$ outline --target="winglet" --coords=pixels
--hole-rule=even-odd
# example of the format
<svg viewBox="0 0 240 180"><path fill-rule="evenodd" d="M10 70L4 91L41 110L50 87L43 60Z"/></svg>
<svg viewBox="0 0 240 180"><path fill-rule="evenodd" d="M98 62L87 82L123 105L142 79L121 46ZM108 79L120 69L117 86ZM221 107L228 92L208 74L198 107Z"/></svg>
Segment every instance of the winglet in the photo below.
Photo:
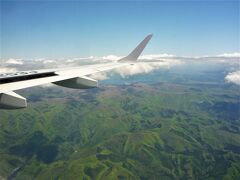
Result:
<svg viewBox="0 0 240 180"><path fill-rule="evenodd" d="M120 61L136 61L146 46L152 37L153 35L151 34L147 36L146 36L144 40L132 51L129 55L119 60Z"/></svg>

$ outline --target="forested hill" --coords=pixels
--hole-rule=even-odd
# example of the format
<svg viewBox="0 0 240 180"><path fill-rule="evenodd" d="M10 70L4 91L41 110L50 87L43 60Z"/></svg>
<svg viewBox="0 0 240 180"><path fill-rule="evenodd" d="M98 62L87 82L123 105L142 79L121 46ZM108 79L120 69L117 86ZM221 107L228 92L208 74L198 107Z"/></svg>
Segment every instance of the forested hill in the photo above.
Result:
<svg viewBox="0 0 240 180"><path fill-rule="evenodd" d="M129 179L178 179L240 179L240 112L239 103L240 93L237 86L231 85L191 84L160 83L145 85L137 83L129 86L120 85L114 86L104 86L98 89L93 89L84 91L72 90L56 87L43 88L39 87L24 90L19 93L29 98L29 105L26 109L10 111L0 109L0 179Z"/></svg>

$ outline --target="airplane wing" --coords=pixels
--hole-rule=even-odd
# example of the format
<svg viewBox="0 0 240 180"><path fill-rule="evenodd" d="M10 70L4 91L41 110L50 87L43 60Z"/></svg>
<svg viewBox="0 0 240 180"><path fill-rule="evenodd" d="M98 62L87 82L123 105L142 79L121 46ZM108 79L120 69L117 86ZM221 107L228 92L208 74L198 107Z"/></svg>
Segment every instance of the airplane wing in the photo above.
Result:
<svg viewBox="0 0 240 180"><path fill-rule="evenodd" d="M87 65L72 68L56 69L38 70L26 71L11 73L0 74L0 108L9 109L14 109L23 108L27 107L27 102L25 98L14 92L16 90L27 88L35 86L42 85L48 83L52 83L61 86L70 88L81 89L93 88L98 86L98 81L88 77L90 75L95 73L107 71L121 67L134 64L134 63L138 58L153 35L148 35L129 55L119 60L118 62L101 64Z"/></svg>

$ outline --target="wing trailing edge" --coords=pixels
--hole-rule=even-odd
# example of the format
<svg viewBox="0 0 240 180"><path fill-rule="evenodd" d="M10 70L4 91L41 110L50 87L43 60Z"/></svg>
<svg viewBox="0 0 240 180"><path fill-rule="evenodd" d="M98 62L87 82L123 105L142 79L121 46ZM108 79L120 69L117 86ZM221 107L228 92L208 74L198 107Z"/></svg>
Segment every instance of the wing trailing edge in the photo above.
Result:
<svg viewBox="0 0 240 180"><path fill-rule="evenodd" d="M6 92L0 93L0 109L18 109L27 107L27 102L26 98L23 97L16 93L12 91L10 91ZM71 78L53 82L52 83L57 85L69 88L80 89L85 89L94 88L98 86L98 81L90 78L86 76L82 76L82 77Z"/></svg>

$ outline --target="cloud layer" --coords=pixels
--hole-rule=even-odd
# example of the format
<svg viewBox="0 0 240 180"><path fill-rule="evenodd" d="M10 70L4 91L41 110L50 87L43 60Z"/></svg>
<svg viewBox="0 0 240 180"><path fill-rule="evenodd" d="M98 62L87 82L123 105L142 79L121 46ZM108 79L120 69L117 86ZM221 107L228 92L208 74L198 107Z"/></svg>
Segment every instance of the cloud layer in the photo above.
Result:
<svg viewBox="0 0 240 180"><path fill-rule="evenodd" d="M110 55L99 57L92 56L83 58L59 59L53 60L55 59L46 59L42 58L34 59L29 59L25 60L21 59L15 59L11 58L6 60L2 60L2 65L0 68L0 73L29 70L42 69L60 68L67 67L73 67L92 64L103 63L116 62L117 60L122 58L122 56ZM179 64L182 62L177 59L172 59L170 57L174 57L173 55L163 54L156 54L154 55L148 55L140 56L139 61L137 65L116 69L115 73L119 73L123 77L130 75L141 73L147 73L155 69L158 69L162 67L168 68L175 64ZM108 76L104 73L95 75L91 75L94 77L98 77L98 79L104 79ZM170 58L170 59L162 59L164 58ZM155 61L154 63L149 61Z"/></svg>
<svg viewBox="0 0 240 180"><path fill-rule="evenodd" d="M137 64L133 66L124 67L124 68L115 69L115 73L119 74L123 77L141 73L147 73L154 70L162 68L171 68L172 66L179 65L185 63L192 62L217 63L222 63L230 65L234 68L233 72L228 74L225 78L227 82L231 82L240 85L239 75L240 73L239 65L240 63L240 53L224 53L219 55L213 56L192 57L182 56L177 56L170 54L162 53L164 54L154 54L144 55L140 56ZM1 59L0 73L3 73L19 71L41 69L61 68L66 67L73 67L92 64L101 63L116 62L117 60L122 58L122 56L110 55L100 57L94 56L76 58L66 59L65 58L59 59L47 59L43 58L33 59L16 59L12 58L8 59ZM101 80L105 79L109 77L109 73L99 73L91 75L91 77L96 79Z"/></svg>

